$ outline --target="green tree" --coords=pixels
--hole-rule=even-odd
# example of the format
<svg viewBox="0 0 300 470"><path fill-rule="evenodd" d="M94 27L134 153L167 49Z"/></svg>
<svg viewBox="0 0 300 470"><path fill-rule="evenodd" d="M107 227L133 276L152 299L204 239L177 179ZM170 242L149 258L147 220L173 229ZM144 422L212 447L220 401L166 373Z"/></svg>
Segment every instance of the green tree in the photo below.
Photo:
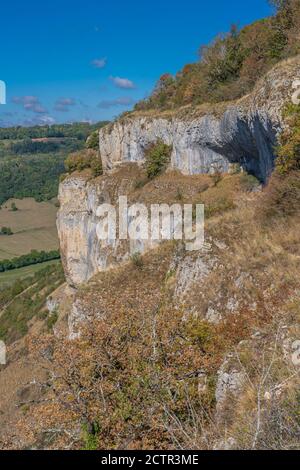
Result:
<svg viewBox="0 0 300 470"><path fill-rule="evenodd" d="M145 164L148 178L151 179L157 176L165 170L170 161L172 146L165 144L162 140L158 140L155 144L150 145L146 150L145 155L146 160Z"/></svg>
<svg viewBox="0 0 300 470"><path fill-rule="evenodd" d="M9 236L13 234L13 233L10 227L3 226L1 229L0 233L1 235L5 235Z"/></svg>

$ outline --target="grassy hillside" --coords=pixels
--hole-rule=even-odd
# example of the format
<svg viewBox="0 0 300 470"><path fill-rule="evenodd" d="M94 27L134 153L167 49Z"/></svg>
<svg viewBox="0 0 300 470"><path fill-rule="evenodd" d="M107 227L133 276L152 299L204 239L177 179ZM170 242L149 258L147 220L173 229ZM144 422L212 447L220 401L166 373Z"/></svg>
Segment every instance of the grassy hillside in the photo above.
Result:
<svg viewBox="0 0 300 470"><path fill-rule="evenodd" d="M87 318L82 337L74 341L37 334L32 340L30 360L39 362L43 351L54 351L50 361L44 361L49 373L43 401L35 401L20 418L18 429L21 444L51 448L94 449L210 449L222 446L225 438L237 449L296 449L299 445L299 402L297 366L292 363L292 344L299 336L299 225L299 210L282 220L280 216L266 219L265 212L271 202L267 191L255 192L243 174L220 176L218 181L206 175L191 177L166 173L134 190L135 199L150 204L163 195L165 201L202 201L208 206L209 214L206 224L206 245L201 252L186 252L180 242L165 243L158 248L113 269L100 273L76 292L77 305ZM228 391L223 402L216 395L218 381L225 372L234 379L236 372L245 378L239 393ZM59 429L51 441L44 442L45 429Z"/></svg>
<svg viewBox="0 0 300 470"><path fill-rule="evenodd" d="M15 281L0 291L0 339L4 340L8 343L21 338L28 332L29 324L33 319L46 319L48 314L45 305L48 296L64 282L64 274L60 262L51 262L44 266L40 265L40 269L35 270L31 269L30 276L15 278ZM15 270L16 273L23 270Z"/></svg>

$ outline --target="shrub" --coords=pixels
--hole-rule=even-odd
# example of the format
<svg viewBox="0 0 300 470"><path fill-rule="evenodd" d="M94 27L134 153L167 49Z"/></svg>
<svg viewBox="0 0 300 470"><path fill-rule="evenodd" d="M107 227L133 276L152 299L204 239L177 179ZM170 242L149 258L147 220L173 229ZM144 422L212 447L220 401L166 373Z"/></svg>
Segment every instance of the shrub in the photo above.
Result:
<svg viewBox="0 0 300 470"><path fill-rule="evenodd" d="M135 182L134 187L134 189L139 190L137 189L142 189L147 183L148 182L147 178L142 178L144 179L139 179Z"/></svg>
<svg viewBox="0 0 300 470"><path fill-rule="evenodd" d="M69 155L66 160L65 163L66 170L70 173L77 171L82 171L88 168L92 170L93 176L98 176L102 174L102 165L101 160L98 153L94 150L90 149L85 150L80 152L76 152Z"/></svg>
<svg viewBox="0 0 300 470"><path fill-rule="evenodd" d="M98 150L99 148L99 134L98 130L96 130L89 136L86 142L86 147L89 149Z"/></svg>
<svg viewBox="0 0 300 470"><path fill-rule="evenodd" d="M97 157L92 159L91 158L90 166L92 173L94 177L97 177L103 174L102 162L98 154Z"/></svg>
<svg viewBox="0 0 300 470"><path fill-rule="evenodd" d="M216 187L218 184L222 179L222 173L218 170L214 172L211 176L211 178L213 182L214 187Z"/></svg>
<svg viewBox="0 0 300 470"><path fill-rule="evenodd" d="M277 153L278 157L276 164L276 168L278 173L282 174L286 174L290 171L296 170L300 170L300 105L289 104L284 111L284 117L287 125L288 125L286 130L281 136L280 145L277 149Z"/></svg>
<svg viewBox="0 0 300 470"><path fill-rule="evenodd" d="M214 201L205 205L205 217L208 218L224 213L227 211L234 209L235 207L234 201L229 197L227 196L222 197L224 198L218 198Z"/></svg>
<svg viewBox="0 0 300 470"><path fill-rule="evenodd" d="M176 193L176 200L181 201L183 201L184 197L183 193L181 189L181 188L178 187Z"/></svg>
<svg viewBox="0 0 300 470"><path fill-rule="evenodd" d="M58 312L55 310L47 319L47 329L51 331L53 327L56 323L58 319Z"/></svg>
<svg viewBox="0 0 300 470"><path fill-rule="evenodd" d="M265 190L265 195L260 208L260 214L263 222L267 222L271 219L278 217L285 217L293 215L299 211L300 201L300 173L295 171L287 175L274 174L271 178L268 185Z"/></svg>
<svg viewBox="0 0 300 470"><path fill-rule="evenodd" d="M92 423L91 427L86 424L85 423L82 427L82 434L84 445L83 450L92 451L97 450L99 437L100 427L98 423Z"/></svg>
<svg viewBox="0 0 300 470"><path fill-rule="evenodd" d="M155 144L152 144L147 148L145 153L146 161L145 165L148 178L150 179L154 178L163 172L167 167L170 161L171 156L172 146L165 144L162 140L158 140Z"/></svg>
<svg viewBox="0 0 300 470"><path fill-rule="evenodd" d="M13 234L13 233L10 227L6 227L4 226L1 228L0 235L8 235L8 236Z"/></svg>
<svg viewBox="0 0 300 470"><path fill-rule="evenodd" d="M131 260L133 264L136 268L141 269L143 268L143 260L140 253L138 251L131 256Z"/></svg>
<svg viewBox="0 0 300 470"><path fill-rule="evenodd" d="M256 177L252 175L246 173L242 173L239 180L240 182L241 189L246 192L251 192L259 188L260 187L260 183Z"/></svg>
<svg viewBox="0 0 300 470"><path fill-rule="evenodd" d="M276 167L274 172L265 191L265 196L260 210L264 221L278 217L289 216L299 212L300 194L300 105L291 105L287 106L284 112L284 116L287 126L280 139L280 143L277 149L277 153L278 157L276 163Z"/></svg>
<svg viewBox="0 0 300 470"><path fill-rule="evenodd" d="M193 344L197 344L200 348L204 350L209 344L212 339L212 328L210 324L204 321L200 321L196 319L193 319L188 322L186 327L188 335Z"/></svg>

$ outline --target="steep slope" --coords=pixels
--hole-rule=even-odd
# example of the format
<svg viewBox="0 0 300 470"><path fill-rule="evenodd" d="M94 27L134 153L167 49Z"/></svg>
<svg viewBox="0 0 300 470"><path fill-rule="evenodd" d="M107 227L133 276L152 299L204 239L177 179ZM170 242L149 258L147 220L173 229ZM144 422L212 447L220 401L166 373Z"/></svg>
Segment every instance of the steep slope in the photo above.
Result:
<svg viewBox="0 0 300 470"><path fill-rule="evenodd" d="M24 400L26 408L7 447L52 448L183 449L295 449L299 447L299 363L298 359L300 270L299 265L299 212L284 220L265 221L260 211L266 196L263 192L251 192L243 174L222 177L217 183L204 190L203 181L201 195L212 209L206 225L206 244L202 250L188 253L180 242L169 242L149 251L138 260L132 258L96 275L74 292L74 301L69 310L69 328L73 338L34 335L28 342L31 361L41 361L48 370L48 380L39 384L43 392L42 397L31 402ZM203 177L176 177L162 176L140 190L138 199L151 202L158 194L153 194L155 187L165 199L172 201L180 182L183 197L190 197L194 189ZM67 300L62 298L58 310L64 310ZM222 201L232 202L223 206Z"/></svg>
<svg viewBox="0 0 300 470"><path fill-rule="evenodd" d="M210 108L184 108L177 114L133 114L100 131L100 150L105 173L95 179L89 169L71 174L60 183L58 226L64 269L69 286L61 288L56 296L48 301L49 308L55 310L56 325L32 325L26 337L12 345L13 355L1 372L6 392L0 405L5 408L11 395L10 408L3 414L4 424L0 444L4 448L113 449L299 449L299 297L300 287L299 210L293 203L294 193L299 198L299 176L295 175L296 184L289 189L289 179L280 194L285 206L278 203L275 183L262 192L259 182L240 168L249 170L264 181L274 165L274 146L282 128L288 133L284 109L293 102L298 111L300 69L299 56L277 66L259 83L253 93L239 101ZM182 242L152 243L147 240L99 242L96 235L98 205L105 203L115 204L120 195L126 195L129 203L153 204L158 203L203 203L206 207L206 243L200 251L187 252ZM148 178L144 166L146 149L160 138L173 147L170 169L154 178ZM32 372L24 373L25 363L32 365ZM293 135L296 150L299 135L296 131ZM293 209L286 214L286 204Z"/></svg>

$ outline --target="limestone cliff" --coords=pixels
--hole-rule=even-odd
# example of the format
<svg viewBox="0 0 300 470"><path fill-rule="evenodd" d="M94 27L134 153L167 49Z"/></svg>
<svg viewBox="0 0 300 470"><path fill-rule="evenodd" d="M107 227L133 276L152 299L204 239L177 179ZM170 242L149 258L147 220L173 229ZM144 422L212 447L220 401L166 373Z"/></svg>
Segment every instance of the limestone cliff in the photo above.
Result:
<svg viewBox="0 0 300 470"><path fill-rule="evenodd" d="M228 172L231 163L238 163L247 171L253 174L263 181L267 179L272 170L274 162L274 147L277 135L282 127L282 108L284 103L290 100L295 93L294 85L300 77L300 61L299 57L277 65L263 80L259 81L253 93L235 102L212 105L203 105L197 108L186 107L175 111L156 114L152 112L144 115L133 113L100 130L100 149L104 168L109 169L123 162L142 162L145 148L151 143L160 139L173 146L171 166L185 174L211 173L215 171Z"/></svg>
<svg viewBox="0 0 300 470"><path fill-rule="evenodd" d="M300 56L277 65L263 80L258 83L252 94L234 103L203 106L195 109L185 108L175 112L141 115L133 113L100 130L100 151L104 169L104 176L94 179L83 173L73 174L60 184L59 197L61 206L58 215L58 228L61 250L68 283L77 286L91 278L93 275L125 260L137 249L142 253L152 245L141 240L137 245L114 240L99 243L96 236L97 215L96 210L101 203L115 203L119 195L132 195L133 202L141 200L140 194L133 191L138 181L146 147L159 138L172 146L171 168L185 175L212 173L216 170L226 173L230 171L231 163L239 163L244 169L265 181L272 170L274 162L274 148L278 134L284 125L282 111L285 105L295 98L295 84L299 83L300 71ZM131 163L130 170L118 171L118 166ZM153 202L158 203L172 201L162 199L161 192Z"/></svg>

